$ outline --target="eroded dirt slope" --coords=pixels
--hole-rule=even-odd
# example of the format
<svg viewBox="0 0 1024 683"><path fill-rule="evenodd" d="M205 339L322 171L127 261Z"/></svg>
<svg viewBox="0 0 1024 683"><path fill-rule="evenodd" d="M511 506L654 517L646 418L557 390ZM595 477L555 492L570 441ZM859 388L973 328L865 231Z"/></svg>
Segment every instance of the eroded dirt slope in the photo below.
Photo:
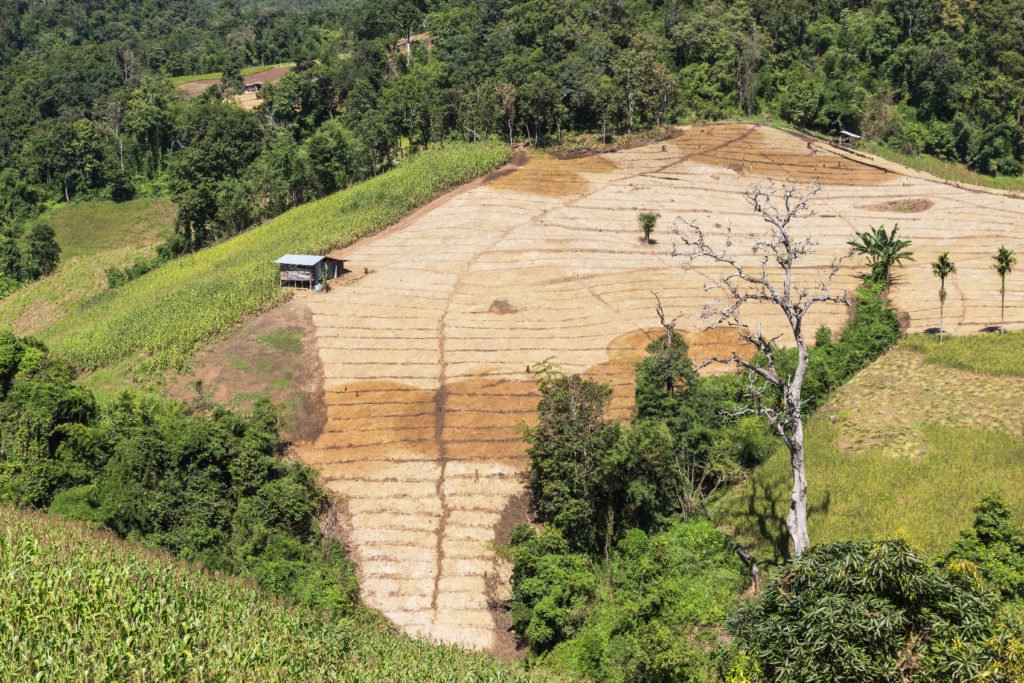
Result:
<svg viewBox="0 0 1024 683"><path fill-rule="evenodd" d="M636 149L570 161L538 158L436 204L398 229L357 245L348 253L356 280L309 300L324 377L325 431L299 455L318 469L346 509L346 538L359 568L364 600L407 632L481 649L508 651L512 641L494 604L505 596L509 569L492 552L514 523L525 520L525 448L517 427L533 420L537 397L532 369L543 359L555 359L565 371L586 372L615 385L615 414L629 413L632 369L656 323L653 291L662 294L668 310L681 314L680 329L698 330L701 307L715 298L705 290L717 269L705 264L690 268L669 253L676 218L693 219L720 236L730 224L736 237L761 233L761 225L742 198L743 190L766 177L807 182L818 176L824 187L815 205L818 215L803 224L822 244L799 277L811 282L856 229L899 221L913 242L917 261L905 269L894 302L910 314L913 331L937 324L938 300L927 263L948 248L961 266L947 301L946 329L973 331L997 319L998 283L986 258L1002 243L1021 251L1022 201L905 177L844 159L828 148L775 130L742 124L688 128L676 139ZM661 213L655 245L641 244L636 215L644 210ZM733 346L728 332L712 336L689 335L697 356ZM845 308L821 307L810 322L839 328L846 317ZM746 316L780 332L782 323L770 310L751 307ZM1018 323L1024 314L1022 295L1010 294L1008 320ZM837 286L854 288L856 266L841 272Z"/></svg>

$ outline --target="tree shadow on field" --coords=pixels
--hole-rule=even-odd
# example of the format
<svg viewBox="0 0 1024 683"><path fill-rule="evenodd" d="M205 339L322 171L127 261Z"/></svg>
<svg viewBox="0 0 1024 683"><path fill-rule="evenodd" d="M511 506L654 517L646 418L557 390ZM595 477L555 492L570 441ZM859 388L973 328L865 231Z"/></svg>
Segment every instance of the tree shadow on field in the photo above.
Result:
<svg viewBox="0 0 1024 683"><path fill-rule="evenodd" d="M763 557L759 558L762 563L774 566L778 566L791 559L789 532L785 522L790 506L789 489L780 477L764 481L754 481L747 495L746 508L748 520L755 523L757 535L771 546L772 557L769 561ZM826 491L820 504L808 500L808 517L828 513L831 501L831 493Z"/></svg>

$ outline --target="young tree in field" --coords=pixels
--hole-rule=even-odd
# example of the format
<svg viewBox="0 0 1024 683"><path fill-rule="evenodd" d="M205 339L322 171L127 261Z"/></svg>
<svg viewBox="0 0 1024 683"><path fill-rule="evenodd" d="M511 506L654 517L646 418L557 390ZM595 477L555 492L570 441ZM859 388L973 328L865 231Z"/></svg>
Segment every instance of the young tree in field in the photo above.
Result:
<svg viewBox="0 0 1024 683"><path fill-rule="evenodd" d="M1013 267L1016 263L1016 258L1014 252L1007 249L1003 244L994 257L994 267L1000 277L1001 283L1000 287L1001 305L1000 334L1004 332L1005 320L1005 299L1006 285L1005 287L1006 276L1012 272Z"/></svg>
<svg viewBox="0 0 1024 683"><path fill-rule="evenodd" d="M943 323L944 325L944 305L946 298L945 282L948 277L956 273L956 267L949 257L948 251L941 254L937 260L932 265L932 271L934 275L940 279L940 288L939 292L940 308L939 341L942 342L944 334Z"/></svg>
<svg viewBox="0 0 1024 683"><path fill-rule="evenodd" d="M814 215L808 204L820 188L816 182L804 191L792 186L778 186L771 180L766 187L755 185L746 194L747 201L768 225L767 233L739 252L732 253L733 238L730 230L721 249L709 243L708 236L698 224L689 222L686 229L676 229L685 249L682 254L691 260L706 259L727 268L714 287L724 293L724 302L706 307L703 316L714 327L724 324L739 328L741 337L756 349L760 359L747 360L735 352L729 358L714 358L703 364L729 363L744 369L748 375L753 407L743 412L765 415L790 452L793 482L790 508L786 523L797 557L810 546L807 516L807 485L804 448L803 403L803 383L808 370L809 356L804 320L810 310L818 303L849 304L848 292L832 293L832 282L843 262L852 256L851 251L834 257L815 283L799 283L795 281L801 262L813 253L816 242L795 232L793 222ZM781 336L768 337L759 324L755 326L741 319L741 308L749 302L770 304L778 308L788 322L791 339L797 350L797 360L792 375L781 371L776 359L776 350Z"/></svg>
<svg viewBox="0 0 1024 683"><path fill-rule="evenodd" d="M639 214L638 219L643 234L644 244L650 244L650 237L656 225L657 221L660 216L659 214L650 212L646 212Z"/></svg>
<svg viewBox="0 0 1024 683"><path fill-rule="evenodd" d="M853 249L855 253L867 256L870 272L869 277L874 280L883 284L885 288L889 288L893 282L892 269L906 260L913 260L912 252L909 251L911 241L898 238L899 226L897 223L889 233L884 226L872 227L867 231L856 233L856 239L847 242Z"/></svg>

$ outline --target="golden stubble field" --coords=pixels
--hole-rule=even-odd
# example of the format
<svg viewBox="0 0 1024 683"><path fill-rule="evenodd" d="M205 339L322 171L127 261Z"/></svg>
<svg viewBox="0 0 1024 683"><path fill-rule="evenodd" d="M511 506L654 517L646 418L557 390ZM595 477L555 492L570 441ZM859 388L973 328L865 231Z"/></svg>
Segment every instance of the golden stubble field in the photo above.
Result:
<svg viewBox="0 0 1024 683"><path fill-rule="evenodd" d="M631 372L658 323L653 292L660 293L699 357L735 347L736 337L727 331L701 334L700 310L716 296L704 289L718 270L708 263L692 267L670 254L675 219L694 219L719 237L730 224L736 236L760 234L763 226L741 196L750 185L768 178L805 183L819 177L823 187L814 204L817 215L801 224L821 245L799 277L811 283L856 230L898 221L914 245L916 261L904 267L892 300L909 315L911 332L938 324L937 284L928 265L940 251L949 250L960 271L947 286L946 329L971 333L998 322L998 282L989 259L1001 243L1024 254L1024 200L964 189L859 163L824 145L766 127L732 124L688 128L668 142L575 160L536 158L435 203L397 228L349 249L353 275L327 295L309 298L324 381L327 423L317 441L297 449L300 459L319 470L344 509L344 537L359 568L363 600L408 633L482 649L509 652L513 644L498 603L507 596L510 567L494 553L513 525L527 519L523 477L527 464L519 427L532 421L538 399L532 369L544 359L614 384L614 413L627 416L632 401ZM657 245L642 244L636 214L658 211ZM1024 323L1024 285L1007 294L1009 325ZM821 307L810 322L840 328L848 313L841 307ZM780 332L783 321L766 308L751 307L746 316ZM838 286L854 289L860 264L854 262L837 277Z"/></svg>

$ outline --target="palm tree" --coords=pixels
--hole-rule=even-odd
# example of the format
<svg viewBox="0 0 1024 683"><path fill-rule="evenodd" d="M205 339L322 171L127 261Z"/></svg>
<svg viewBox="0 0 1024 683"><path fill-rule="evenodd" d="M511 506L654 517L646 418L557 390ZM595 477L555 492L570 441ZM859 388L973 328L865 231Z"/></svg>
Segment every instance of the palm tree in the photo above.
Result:
<svg viewBox="0 0 1024 683"><path fill-rule="evenodd" d="M939 338L941 344L944 332L943 328L944 308L944 303L946 299L945 281L947 277L956 273L956 265L950 260L948 251L942 253L937 260L932 265L932 271L934 275L940 279L940 288L939 292L940 304L940 315Z"/></svg>
<svg viewBox="0 0 1024 683"><path fill-rule="evenodd" d="M895 224L891 232L887 231L883 226L873 227L869 230L864 232L856 232L857 238L848 242L855 252L867 256L870 269L869 278L883 284L887 289L892 283L891 269L906 260L913 260L912 253L908 250L912 241L898 238L899 225Z"/></svg>
<svg viewBox="0 0 1024 683"><path fill-rule="evenodd" d="M994 267L1001 279L1000 296L1001 294L1001 312L1000 333L1004 333L1005 317L1005 284L1006 276L1010 274L1016 262L1015 254L1004 246L1003 244L993 258L995 262Z"/></svg>

